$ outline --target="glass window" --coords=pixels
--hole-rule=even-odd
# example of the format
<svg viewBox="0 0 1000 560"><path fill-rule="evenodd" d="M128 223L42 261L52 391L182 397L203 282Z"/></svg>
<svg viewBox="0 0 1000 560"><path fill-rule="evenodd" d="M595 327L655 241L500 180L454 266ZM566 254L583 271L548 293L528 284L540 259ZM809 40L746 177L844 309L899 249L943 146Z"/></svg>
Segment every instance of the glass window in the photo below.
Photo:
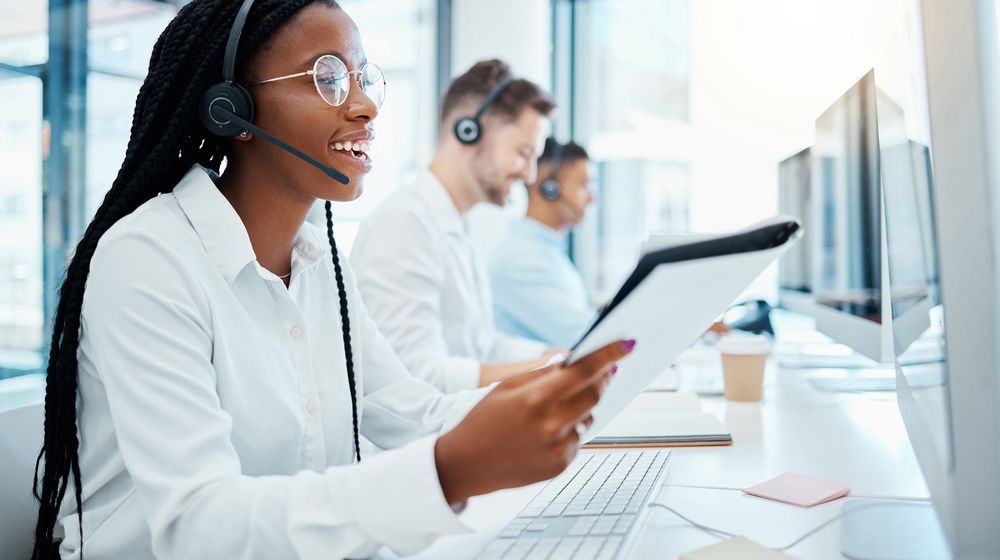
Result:
<svg viewBox="0 0 1000 560"><path fill-rule="evenodd" d="M690 164L682 142L666 142L662 139L683 137L690 118L690 31L691 9L689 0L583 0L575 3L572 24L575 34L571 94L573 138L584 146L598 165L597 196L583 224L574 233L574 257L595 300L602 301L609 297L635 264L643 240L651 233L685 232L689 229Z"/></svg>
<svg viewBox="0 0 1000 560"><path fill-rule="evenodd" d="M60 274L45 275L42 229L51 227L60 232L70 227L68 244L52 254L68 253L85 226L115 179L128 142L135 99L146 71L154 42L184 2L166 2L151 0L89 0L83 10L78 2L62 21L63 27L86 30L85 135L68 134L57 144L43 118L44 79L49 49L49 2L30 0L5 5L0 23L0 377L39 370L44 365L45 317L55 300ZM390 86L388 96L377 123L376 164L362 200L336 207L338 239L345 250L349 250L361 219L430 158L436 129L436 0L346 0L341 3L362 30L369 58L384 69ZM68 185L66 196L54 198L43 211L43 163L52 149L74 154L85 153L83 186ZM77 102L65 98L64 113L79 111ZM62 156L63 165L81 166ZM322 224L321 211L310 218ZM87 21L68 21L78 15ZM66 44L60 37L54 46Z"/></svg>
<svg viewBox="0 0 1000 560"><path fill-rule="evenodd" d="M42 159L48 138L43 134L42 113L42 83L38 77L0 71L0 272L0 344L0 377L4 377L4 370L20 370L37 368L39 351L43 341L42 233Z"/></svg>
<svg viewBox="0 0 1000 560"><path fill-rule="evenodd" d="M85 215L88 222L112 185L122 162L129 139L136 97L148 69L149 61L155 41L178 10L173 5L147 0L91 0L89 5L88 50L87 118Z"/></svg>
<svg viewBox="0 0 1000 560"><path fill-rule="evenodd" d="M368 59L382 68L387 80L387 95L375 124L376 139L373 148L373 171L366 177L364 193L358 200L334 206L335 229L339 248L348 254L361 221L381 202L409 179L415 171L428 163L433 150L436 133L436 107L438 103L436 87L436 0L343 0L339 3L354 20L360 30ZM325 219L321 207L317 207L310 219L325 228Z"/></svg>
<svg viewBox="0 0 1000 560"><path fill-rule="evenodd" d="M45 63L48 58L48 2L44 0L23 0L15 2L5 2L3 9L3 17L0 17L0 64L15 66L27 66Z"/></svg>
<svg viewBox="0 0 1000 560"><path fill-rule="evenodd" d="M42 159L49 142L42 119L42 68L48 57L48 3L42 0L29 0L5 5L0 23L0 272L0 378L27 371L37 370L40 365L39 351L44 339L42 240Z"/></svg>

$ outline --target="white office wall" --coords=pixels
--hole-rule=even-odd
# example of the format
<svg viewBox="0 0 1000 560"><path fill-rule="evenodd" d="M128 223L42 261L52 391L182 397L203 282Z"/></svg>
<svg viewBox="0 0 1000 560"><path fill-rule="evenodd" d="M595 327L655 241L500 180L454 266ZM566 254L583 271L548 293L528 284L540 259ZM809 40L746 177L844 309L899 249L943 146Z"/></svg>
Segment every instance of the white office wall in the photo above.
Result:
<svg viewBox="0 0 1000 560"><path fill-rule="evenodd" d="M873 3L865 0L698 0L692 2L691 63L691 120L685 149L691 164L690 224L695 232L727 231L774 214L777 210L777 162L813 143L815 118L873 65L874 31ZM772 267L748 291L747 296L775 296L777 268Z"/></svg>
<svg viewBox="0 0 1000 560"><path fill-rule="evenodd" d="M516 75L534 81L547 91L551 90L551 8L549 0L453 0L452 15L452 74L457 75L463 73L477 61L494 58L505 60ZM506 236L509 220L524 214L526 206L526 196L522 185L515 185L512 191L511 202L504 210L490 205L479 205L469 215L471 234L487 260L494 249Z"/></svg>

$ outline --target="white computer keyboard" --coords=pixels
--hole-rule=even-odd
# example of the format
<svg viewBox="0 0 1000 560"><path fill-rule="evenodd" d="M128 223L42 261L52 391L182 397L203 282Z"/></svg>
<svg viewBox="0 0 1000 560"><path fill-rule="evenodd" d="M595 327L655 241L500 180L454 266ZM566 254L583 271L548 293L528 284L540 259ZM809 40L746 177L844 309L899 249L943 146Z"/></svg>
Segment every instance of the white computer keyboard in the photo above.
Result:
<svg viewBox="0 0 1000 560"><path fill-rule="evenodd" d="M662 483L670 457L669 450L609 451L581 456L562 474L548 483L532 502L491 541L478 557L486 559L608 559L617 558L628 538L633 535L638 526L636 520Z"/></svg>

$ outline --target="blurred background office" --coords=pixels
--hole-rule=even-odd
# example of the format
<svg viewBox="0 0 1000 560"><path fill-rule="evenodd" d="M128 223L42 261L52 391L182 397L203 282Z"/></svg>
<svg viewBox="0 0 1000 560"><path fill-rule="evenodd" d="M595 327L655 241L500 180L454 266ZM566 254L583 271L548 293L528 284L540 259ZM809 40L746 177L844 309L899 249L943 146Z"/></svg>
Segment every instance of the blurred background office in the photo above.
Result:
<svg viewBox="0 0 1000 560"><path fill-rule="evenodd" d="M581 227L571 236L566 250L579 268L594 302L608 298L633 266L644 240L656 233L702 233L734 230L778 212L778 162L813 143L816 117L872 66L871 52L877 42L871 3L865 0L575 0L341 0L361 29L369 59L380 63L389 81L388 97L377 123L376 165L360 201L335 208L339 241L348 251L360 221L411 173L428 163L435 136L439 99L451 78L481 59L499 57L510 63L517 73L551 90L560 105L553 124L557 138L583 143L597 165L596 200ZM70 251L117 172L128 139L133 105L155 39L183 2L144 0L25 0L0 7L0 378L41 370L59 281ZM473 231L487 258L504 236L507 222L525 211L526 194L517 187L507 209L479 208L471 216ZM746 295L774 300L778 291L775 268L753 285ZM907 17L899 17L901 30L908 29Z"/></svg>

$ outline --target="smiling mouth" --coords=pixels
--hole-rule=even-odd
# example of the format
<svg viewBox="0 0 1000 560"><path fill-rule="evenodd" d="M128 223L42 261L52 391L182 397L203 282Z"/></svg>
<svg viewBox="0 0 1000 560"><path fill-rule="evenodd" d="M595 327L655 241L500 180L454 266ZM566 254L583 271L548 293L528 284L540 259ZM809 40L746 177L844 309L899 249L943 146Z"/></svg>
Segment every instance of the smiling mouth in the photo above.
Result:
<svg viewBox="0 0 1000 560"><path fill-rule="evenodd" d="M337 142L330 144L331 150L349 155L361 161L371 161L370 153L371 145L369 142L354 142L348 141L346 142Z"/></svg>

